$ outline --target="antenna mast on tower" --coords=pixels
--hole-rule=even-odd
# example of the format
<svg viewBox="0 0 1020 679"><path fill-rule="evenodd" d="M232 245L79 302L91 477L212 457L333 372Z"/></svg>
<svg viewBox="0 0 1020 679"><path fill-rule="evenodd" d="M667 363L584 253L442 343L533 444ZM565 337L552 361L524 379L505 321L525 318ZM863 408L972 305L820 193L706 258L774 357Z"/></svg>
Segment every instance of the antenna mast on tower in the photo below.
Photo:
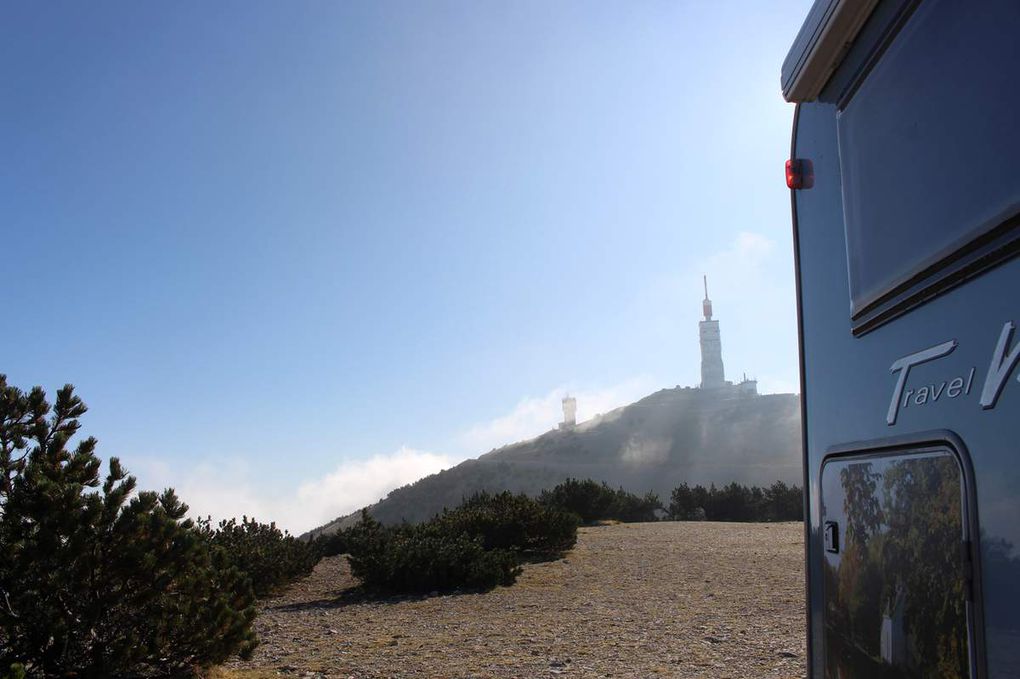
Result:
<svg viewBox="0 0 1020 679"><path fill-rule="evenodd" d="M705 296L703 302L703 312L706 321L712 320L712 304L709 298L707 288L707 275L703 276Z"/></svg>

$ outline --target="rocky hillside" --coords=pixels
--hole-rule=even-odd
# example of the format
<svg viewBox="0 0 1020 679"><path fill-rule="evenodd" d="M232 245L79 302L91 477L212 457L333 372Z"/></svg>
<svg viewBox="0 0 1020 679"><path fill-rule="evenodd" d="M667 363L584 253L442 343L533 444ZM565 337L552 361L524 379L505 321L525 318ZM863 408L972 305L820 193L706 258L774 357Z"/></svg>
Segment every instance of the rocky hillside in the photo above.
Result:
<svg viewBox="0 0 1020 679"><path fill-rule="evenodd" d="M368 509L379 520L387 524L422 521L479 490L537 493L570 477L595 479L639 493L655 491L665 500L679 483L700 484L737 482L765 486L777 480L798 485L802 482L799 397L793 394L742 396L732 392L716 393L688 388L663 389L636 402L566 430L553 430L536 438L501 448L396 490ZM356 513L315 529L312 533L331 532L355 520Z"/></svg>

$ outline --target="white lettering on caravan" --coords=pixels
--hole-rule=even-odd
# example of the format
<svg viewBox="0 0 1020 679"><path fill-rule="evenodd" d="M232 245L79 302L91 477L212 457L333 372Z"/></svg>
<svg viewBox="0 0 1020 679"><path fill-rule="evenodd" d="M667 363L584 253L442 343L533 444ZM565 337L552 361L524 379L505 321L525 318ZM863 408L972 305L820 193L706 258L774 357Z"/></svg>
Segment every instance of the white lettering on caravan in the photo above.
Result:
<svg viewBox="0 0 1020 679"><path fill-rule="evenodd" d="M895 361L890 367L890 372L895 373L899 370L899 375L895 386L887 415L887 425L895 425L899 409L901 396L911 367L945 356L952 352L958 344L955 339L928 348L901 358ZM927 388L924 388L924 399L921 403L927 402L928 396Z"/></svg>
<svg viewBox="0 0 1020 679"><path fill-rule="evenodd" d="M929 402L937 402L944 394L947 399L955 399L962 395L969 395L974 374L976 368L971 368L966 379L962 376L944 380L940 383L934 383L924 386L919 389L905 389L900 404L900 410L908 408L911 404L918 405L924 405Z"/></svg>
<svg viewBox="0 0 1020 679"><path fill-rule="evenodd" d="M1013 321L1007 321L1004 325L1001 332L987 372L980 399L980 405L985 409L994 408L1005 383L1020 357L1020 342L1013 346L1012 350L1006 355L1007 348L1011 340L1015 327Z"/></svg>
<svg viewBox="0 0 1020 679"><path fill-rule="evenodd" d="M939 402L940 398L955 399L962 396L969 396L974 382L976 367L971 367L965 377L961 375L906 389L910 369L915 366L945 356L952 352L958 344L956 340L950 340L898 359L889 367L892 373L899 372L885 421L891 426L895 424L900 411ZM1016 327L1013 321L1007 321L1002 328L988 368L980 394L979 402L981 407L986 410L994 408L1010 376L1020 361L1020 341L1010 347Z"/></svg>

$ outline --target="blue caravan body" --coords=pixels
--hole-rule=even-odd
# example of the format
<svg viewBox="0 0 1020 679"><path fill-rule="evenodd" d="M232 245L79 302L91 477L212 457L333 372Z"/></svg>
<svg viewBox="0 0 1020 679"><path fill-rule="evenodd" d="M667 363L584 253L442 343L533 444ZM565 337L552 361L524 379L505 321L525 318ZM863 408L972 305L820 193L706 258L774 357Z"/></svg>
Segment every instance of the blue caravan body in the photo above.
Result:
<svg viewBox="0 0 1020 679"><path fill-rule="evenodd" d="M783 94L796 105L787 182L791 189L799 316L805 482L809 665L811 677L1020 677L1020 381L1020 196L1020 3L1015 0L816 0L782 68Z"/></svg>

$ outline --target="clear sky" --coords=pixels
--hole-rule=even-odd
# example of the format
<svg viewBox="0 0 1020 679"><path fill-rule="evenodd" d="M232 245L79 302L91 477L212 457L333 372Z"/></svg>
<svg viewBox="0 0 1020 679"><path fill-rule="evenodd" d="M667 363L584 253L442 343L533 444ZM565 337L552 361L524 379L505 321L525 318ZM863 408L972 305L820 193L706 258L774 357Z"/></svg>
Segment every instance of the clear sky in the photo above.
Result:
<svg viewBox="0 0 1020 679"><path fill-rule="evenodd" d="M6 328L0 334L0 370L20 387L74 385L90 407L84 431L99 437L101 456L118 455L146 488L173 484L197 513L248 514L300 531L374 500L396 485L554 425L564 390L577 394L581 420L666 386L698 384L701 275L706 273L721 329L727 377L756 376L763 392L795 391L798 379L789 196L783 180L793 109L780 99L779 66L810 5L810 0L751 2L245 2L8 2L0 5L0 214Z"/></svg>

